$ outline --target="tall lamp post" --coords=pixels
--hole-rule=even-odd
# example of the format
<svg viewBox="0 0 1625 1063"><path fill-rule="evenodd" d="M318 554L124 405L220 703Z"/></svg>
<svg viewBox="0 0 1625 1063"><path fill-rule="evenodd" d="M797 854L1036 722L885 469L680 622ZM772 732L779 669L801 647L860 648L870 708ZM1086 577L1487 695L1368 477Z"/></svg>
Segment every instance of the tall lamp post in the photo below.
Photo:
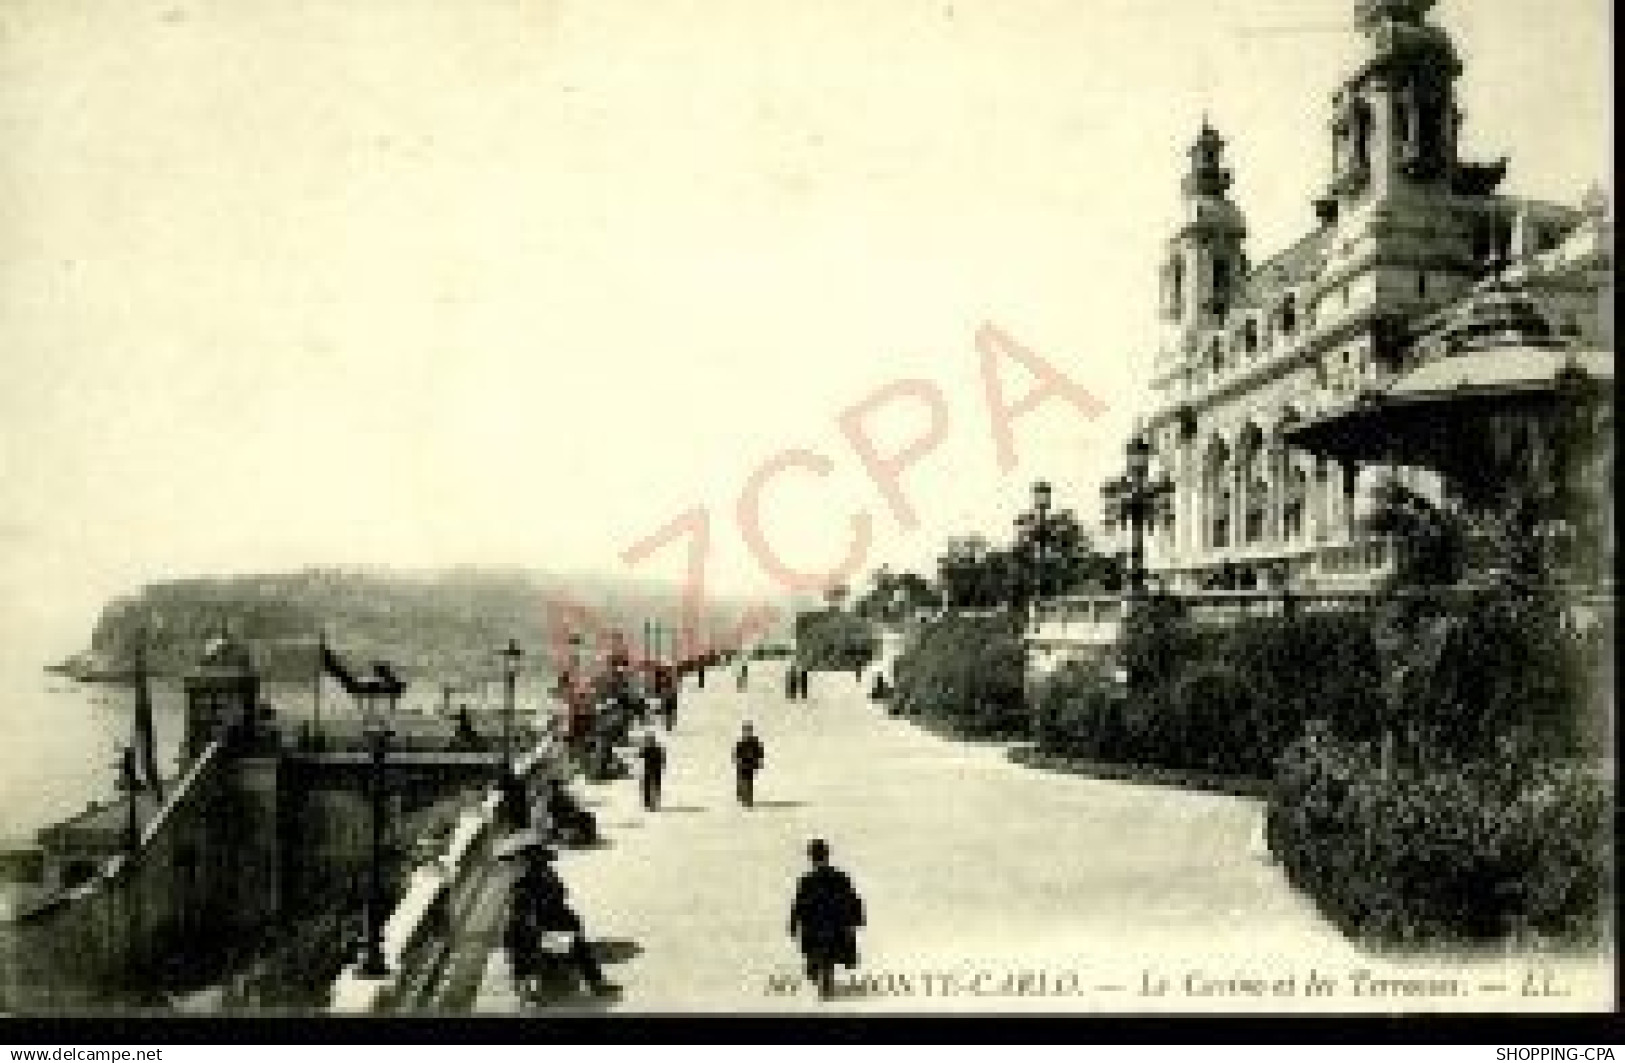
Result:
<svg viewBox="0 0 1625 1063"><path fill-rule="evenodd" d="M386 905L383 880L384 836L385 761L388 741L392 734L389 724L403 686L386 666L376 665L373 676L364 680L358 693L362 700L363 734L369 751L370 855L366 909L366 932L360 974L370 978L386 977L389 972L383 949L383 927Z"/></svg>
<svg viewBox="0 0 1625 1063"><path fill-rule="evenodd" d="M1047 587L1046 576L1059 522L1058 518L1051 513L1052 487L1047 481L1037 481L1032 488L1033 508L1018 515L1015 522L1018 532L1018 540L1024 547L1024 597L1029 594L1035 603L1043 598Z"/></svg>
<svg viewBox="0 0 1625 1063"><path fill-rule="evenodd" d="M516 694L516 678L523 652L515 639L510 638L509 643L499 653L503 660L504 693L501 773L505 782L513 776L513 758L512 747Z"/></svg>
<svg viewBox="0 0 1625 1063"><path fill-rule="evenodd" d="M1126 473L1108 482L1102 489L1108 525L1113 527L1127 525L1130 533L1128 587L1130 598L1141 598L1146 590L1144 543L1146 527L1169 512L1174 485L1164 474L1152 479L1150 475L1151 444L1137 431L1126 446Z"/></svg>

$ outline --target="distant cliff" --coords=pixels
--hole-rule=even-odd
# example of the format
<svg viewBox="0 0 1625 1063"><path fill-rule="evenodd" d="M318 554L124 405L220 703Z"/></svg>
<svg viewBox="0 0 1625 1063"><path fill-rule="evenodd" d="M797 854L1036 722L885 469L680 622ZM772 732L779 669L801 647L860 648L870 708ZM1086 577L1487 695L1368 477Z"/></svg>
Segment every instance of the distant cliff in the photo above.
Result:
<svg viewBox="0 0 1625 1063"><path fill-rule="evenodd" d="M595 610L603 627L622 631L632 652L641 651L644 619L656 618L668 629L678 624L681 593L674 587L601 578L561 576L519 570L461 569L427 572L338 569L312 569L286 574L188 578L156 583L105 606L92 635L89 657L109 668L129 667L144 631L150 669L163 675L183 672L195 663L206 641L224 626L249 644L263 677L273 680L298 680L313 674L317 629L325 631L330 647L358 667L375 660L389 660L409 675L453 681L491 676L499 666L494 652L514 637L527 653L526 670L547 670L553 635L548 603L564 599ZM719 600L712 603L706 621L713 631L730 630L750 602ZM668 633L663 640L669 654L675 636Z"/></svg>

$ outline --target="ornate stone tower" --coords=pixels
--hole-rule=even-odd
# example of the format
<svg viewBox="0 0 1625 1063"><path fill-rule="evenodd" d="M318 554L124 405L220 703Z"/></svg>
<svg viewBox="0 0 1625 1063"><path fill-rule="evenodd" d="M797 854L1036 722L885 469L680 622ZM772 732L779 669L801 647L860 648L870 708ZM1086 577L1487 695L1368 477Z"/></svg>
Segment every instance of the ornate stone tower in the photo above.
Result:
<svg viewBox="0 0 1625 1063"><path fill-rule="evenodd" d="M1425 20L1437 0L1356 0L1356 24L1369 43L1370 52L1334 99L1332 194L1345 204L1369 198L1384 198L1405 187L1450 186L1458 174L1457 142L1462 116L1456 102L1455 83L1463 68L1447 33Z"/></svg>
<svg viewBox="0 0 1625 1063"><path fill-rule="evenodd" d="M186 722L183 746L183 763L189 766L216 737L230 739L253 729L259 702L259 680L247 648L228 634L223 633L210 640L200 661L185 678Z"/></svg>
<svg viewBox="0 0 1625 1063"><path fill-rule="evenodd" d="M1190 353L1195 336L1203 329L1220 327L1240 288L1248 268L1243 245L1247 230L1242 212L1228 197L1233 177L1222 161L1224 142L1206 120L1189 151L1190 167L1182 182L1184 219L1170 240L1162 271L1161 316L1164 328L1158 377L1177 370L1183 355Z"/></svg>

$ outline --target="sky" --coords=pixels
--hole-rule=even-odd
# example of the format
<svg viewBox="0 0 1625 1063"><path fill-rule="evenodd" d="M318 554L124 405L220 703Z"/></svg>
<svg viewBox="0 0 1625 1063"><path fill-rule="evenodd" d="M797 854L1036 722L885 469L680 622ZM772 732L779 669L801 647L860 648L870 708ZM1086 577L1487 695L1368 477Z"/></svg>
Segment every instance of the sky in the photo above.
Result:
<svg viewBox="0 0 1625 1063"><path fill-rule="evenodd" d="M1003 536L1039 476L1088 519L1145 392L1162 245L1177 215L1185 152L1205 112L1225 137L1255 261L1304 231L1329 170L1329 96L1361 50L1349 0L603 0L0 0L0 639L36 625L83 626L107 597L168 576L337 564L508 564L682 579L690 560L686 533L631 564L624 553L697 506L708 515L705 572L713 589L768 594L784 589L741 529L752 527L786 567L811 575L839 567L861 510L873 532L860 564L927 567L950 534ZM1610 12L1605 0L1444 0L1436 13L1464 56L1465 155L1512 158L1507 191L1573 202L1593 181L1611 185ZM902 527L839 427L841 414L902 381L942 398L941 442L901 476L916 522ZM997 462L976 337L989 324L1100 401L1094 413L1055 399L1014 420L1015 465ZM927 427L925 407L900 399L870 420L880 451L893 452ZM754 472L794 449L828 460L768 478L758 521L737 511ZM1034 385L1006 360L1008 402Z"/></svg>

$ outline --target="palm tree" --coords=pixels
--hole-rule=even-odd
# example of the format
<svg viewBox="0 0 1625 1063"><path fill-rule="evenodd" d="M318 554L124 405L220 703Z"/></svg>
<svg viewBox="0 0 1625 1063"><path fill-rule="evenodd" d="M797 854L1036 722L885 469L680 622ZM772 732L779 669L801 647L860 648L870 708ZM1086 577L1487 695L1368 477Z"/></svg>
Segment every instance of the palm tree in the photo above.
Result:
<svg viewBox="0 0 1625 1063"><path fill-rule="evenodd" d="M1372 511L1365 521L1365 530L1370 534L1390 539L1396 544L1397 557L1392 583L1405 587L1453 586L1464 581L1468 568L1468 525L1459 509L1444 507L1393 478L1386 478L1375 487Z"/></svg>
<svg viewBox="0 0 1625 1063"><path fill-rule="evenodd" d="M1364 523L1367 532L1391 539L1397 546L1396 568L1390 584L1397 587L1449 587L1471 582L1505 586L1536 586L1553 582L1557 560L1553 555L1554 527L1547 499L1538 493L1507 489L1494 505L1471 509L1459 502L1439 504L1390 477L1376 486L1373 510Z"/></svg>

